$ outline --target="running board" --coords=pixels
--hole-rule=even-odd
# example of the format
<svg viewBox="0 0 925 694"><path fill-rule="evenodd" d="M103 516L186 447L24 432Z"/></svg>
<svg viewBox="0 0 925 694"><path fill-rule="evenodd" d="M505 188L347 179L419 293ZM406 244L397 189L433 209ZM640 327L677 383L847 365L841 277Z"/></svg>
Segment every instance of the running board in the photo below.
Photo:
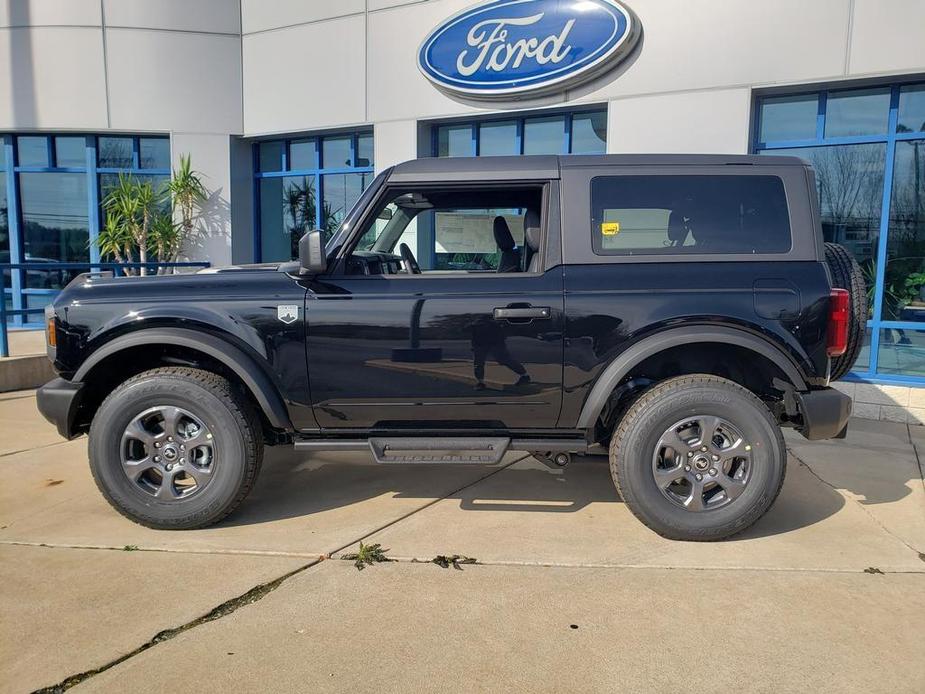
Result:
<svg viewBox="0 0 925 694"><path fill-rule="evenodd" d="M301 451L369 451L376 462L386 464L476 464L491 465L499 463L507 451L521 451L551 453L561 452L566 453L588 452L589 446L584 440L542 439L525 439L465 437L450 438L436 437L374 437L367 439L322 439L294 441L294 449Z"/></svg>

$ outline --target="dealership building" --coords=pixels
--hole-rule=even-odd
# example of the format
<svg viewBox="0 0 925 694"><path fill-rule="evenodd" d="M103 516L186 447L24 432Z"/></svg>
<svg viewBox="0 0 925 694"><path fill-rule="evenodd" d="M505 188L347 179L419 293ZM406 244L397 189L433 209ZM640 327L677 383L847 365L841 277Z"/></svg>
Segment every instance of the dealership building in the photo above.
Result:
<svg viewBox="0 0 925 694"><path fill-rule="evenodd" d="M825 237L849 247L867 274L872 304L868 343L854 369L856 410L862 416L904 419L925 410L925 328L925 0L697 0L498 0L492 3L442 0L0 0L0 262L100 262L101 199L123 172L161 184L186 153L210 192L184 257L218 264L290 260L295 240L310 227L331 231L377 172L404 160L426 157L556 153L748 153L797 155L816 167ZM56 289L33 273L13 271L4 277L8 307L41 307Z"/></svg>

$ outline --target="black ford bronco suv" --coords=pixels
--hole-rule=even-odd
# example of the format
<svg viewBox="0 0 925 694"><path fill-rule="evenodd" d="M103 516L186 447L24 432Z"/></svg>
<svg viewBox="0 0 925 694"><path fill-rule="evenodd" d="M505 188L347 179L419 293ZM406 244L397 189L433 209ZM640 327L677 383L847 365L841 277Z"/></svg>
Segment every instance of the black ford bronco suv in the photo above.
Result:
<svg viewBox="0 0 925 694"><path fill-rule="evenodd" d="M852 402L828 383L844 375L858 354L867 308L864 284L856 264L842 247L824 243L812 169L797 158L745 156L599 156L418 159L387 169L372 182L326 244L316 229L297 241L299 260L170 276L118 278L87 274L73 280L47 311L48 351L60 376L38 390L38 408L68 439L89 431L89 466L102 493L121 514L152 528L195 528L215 523L236 509L254 484L266 445L289 445L300 451L363 450L380 463L497 464L508 450L527 451L552 467L568 464L573 455L608 451L613 479L625 503L642 522L665 537L689 540L721 539L748 527L768 509L781 489L787 457L780 427L793 427L810 440L844 436Z"/></svg>

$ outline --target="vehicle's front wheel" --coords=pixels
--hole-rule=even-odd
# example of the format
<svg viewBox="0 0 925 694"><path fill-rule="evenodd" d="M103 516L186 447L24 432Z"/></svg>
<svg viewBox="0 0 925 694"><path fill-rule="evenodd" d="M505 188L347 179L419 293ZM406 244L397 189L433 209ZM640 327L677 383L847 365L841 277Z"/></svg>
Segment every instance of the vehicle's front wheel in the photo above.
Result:
<svg viewBox="0 0 925 694"><path fill-rule="evenodd" d="M731 381L711 375L691 375L668 379L641 395L618 424L610 444L610 465L613 479L627 506L643 523L661 535L671 539L702 541L723 539L746 529L765 513L779 493L785 476L786 450L780 429L765 404L748 390Z"/></svg>
<svg viewBox="0 0 925 694"><path fill-rule="evenodd" d="M89 434L89 455L91 470L98 487L113 507L128 518L145 526L161 529L189 529L213 524L231 513L249 492L259 471L263 450L259 419L246 399L237 394L227 380L213 373L192 368L166 367L144 372L124 382L105 399L94 417Z"/></svg>

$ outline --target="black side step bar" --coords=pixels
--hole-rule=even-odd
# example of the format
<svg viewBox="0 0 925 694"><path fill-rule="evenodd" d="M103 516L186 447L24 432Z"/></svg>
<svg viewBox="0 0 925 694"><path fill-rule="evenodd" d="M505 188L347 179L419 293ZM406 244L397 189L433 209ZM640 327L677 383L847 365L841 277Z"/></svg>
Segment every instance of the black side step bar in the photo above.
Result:
<svg viewBox="0 0 925 694"><path fill-rule="evenodd" d="M514 439L499 437L482 438L478 437L445 438L441 437L372 437L368 439L328 439L298 440L294 442L294 449L301 451L369 451L377 463L390 464L441 463L452 464L478 464L491 465L499 463L507 451L566 453L588 452L590 447L584 440L542 439Z"/></svg>

